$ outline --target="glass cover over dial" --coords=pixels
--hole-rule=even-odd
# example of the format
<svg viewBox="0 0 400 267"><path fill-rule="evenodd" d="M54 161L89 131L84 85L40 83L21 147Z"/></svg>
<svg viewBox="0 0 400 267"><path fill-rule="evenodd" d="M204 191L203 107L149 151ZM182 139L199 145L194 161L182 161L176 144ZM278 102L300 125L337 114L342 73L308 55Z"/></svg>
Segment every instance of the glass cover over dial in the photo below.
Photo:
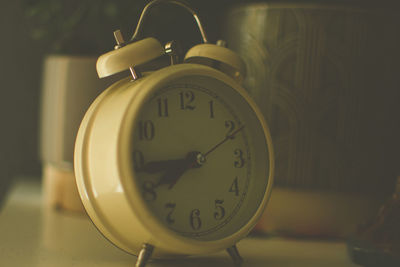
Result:
<svg viewBox="0 0 400 267"><path fill-rule="evenodd" d="M170 229L184 236L202 240L215 240L231 235L245 225L253 216L263 199L267 188L269 176L269 159L268 146L263 126L252 107L241 94L221 81L210 77L193 75L189 77L181 78L160 88L147 99L135 124L132 139L132 162L135 182L140 189L144 200L157 219Z"/></svg>

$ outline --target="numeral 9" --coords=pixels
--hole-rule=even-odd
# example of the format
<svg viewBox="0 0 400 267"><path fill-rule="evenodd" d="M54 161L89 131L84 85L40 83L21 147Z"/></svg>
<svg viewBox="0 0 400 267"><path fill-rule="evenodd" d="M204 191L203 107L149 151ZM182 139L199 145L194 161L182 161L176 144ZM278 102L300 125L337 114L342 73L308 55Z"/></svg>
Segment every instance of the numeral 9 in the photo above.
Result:
<svg viewBox="0 0 400 267"><path fill-rule="evenodd" d="M144 164L144 157L142 152L137 150L136 149L133 153L133 156L134 170L140 172L138 171L142 171Z"/></svg>

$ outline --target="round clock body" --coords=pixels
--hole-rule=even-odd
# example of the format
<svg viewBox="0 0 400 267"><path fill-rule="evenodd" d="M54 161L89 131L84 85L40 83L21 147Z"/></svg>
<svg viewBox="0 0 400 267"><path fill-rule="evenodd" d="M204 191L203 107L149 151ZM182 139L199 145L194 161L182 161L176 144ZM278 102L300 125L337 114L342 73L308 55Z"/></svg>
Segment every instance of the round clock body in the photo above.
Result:
<svg viewBox="0 0 400 267"><path fill-rule="evenodd" d="M163 257L214 252L231 246L247 235L262 213L270 195L273 177L273 152L268 128L260 112L245 91L231 78L210 67L194 64L178 64L161 69L134 81L127 79L117 82L102 93L87 111L78 133L75 149L75 171L79 192L88 214L101 233L115 245L130 253L137 255L144 242L155 246L154 257Z"/></svg>

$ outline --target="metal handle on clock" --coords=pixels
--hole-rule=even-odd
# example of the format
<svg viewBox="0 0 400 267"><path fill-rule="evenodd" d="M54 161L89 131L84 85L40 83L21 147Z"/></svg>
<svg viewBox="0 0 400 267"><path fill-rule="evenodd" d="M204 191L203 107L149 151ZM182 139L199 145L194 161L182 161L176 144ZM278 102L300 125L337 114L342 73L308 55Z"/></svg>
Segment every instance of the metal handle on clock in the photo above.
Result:
<svg viewBox="0 0 400 267"><path fill-rule="evenodd" d="M190 12L195 20L201 35L203 43L208 43L208 41L203 27L197 14L193 9L183 2L178 0L153 0L144 7L138 22L135 32L129 41L125 42L121 32L118 30L113 33L117 43L114 50L107 53L99 57L96 66L97 71L100 78L109 76L122 71L129 69L132 75L133 80L140 78L140 74L135 67L142 64L150 61L163 55L170 55L172 65L178 62L178 57L177 52L179 49L177 43L173 41L170 42L163 48L157 39L151 38L139 39L142 28L151 8L157 5L166 3L177 5Z"/></svg>
<svg viewBox="0 0 400 267"><path fill-rule="evenodd" d="M174 0L153 0L145 6L142 12L138 22L137 26L133 35L130 40L130 42L133 42L139 39L144 22L148 14L152 7L153 7L160 4L173 4L182 7L191 13L199 29L202 39L203 43L208 43L207 37L201 22L198 15L197 14L192 8L182 1Z"/></svg>

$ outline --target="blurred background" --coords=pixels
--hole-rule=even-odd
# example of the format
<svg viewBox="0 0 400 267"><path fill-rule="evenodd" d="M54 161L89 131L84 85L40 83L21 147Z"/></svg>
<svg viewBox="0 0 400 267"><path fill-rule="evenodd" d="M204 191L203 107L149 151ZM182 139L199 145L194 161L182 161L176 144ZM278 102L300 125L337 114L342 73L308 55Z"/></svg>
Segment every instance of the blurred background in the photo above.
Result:
<svg viewBox="0 0 400 267"><path fill-rule="evenodd" d="M298 233L338 235L336 229L323 229L325 224L338 217L336 211L343 208L340 219L343 226L352 219L352 228L361 217L351 219L355 210L366 205L368 197L373 199L374 208L368 209L368 214L372 213L394 189L395 179L400 174L399 69L399 21L393 1L319 0L309 1L187 0L198 11L211 41L215 42L221 36L227 39L232 48L243 56L248 68L248 75L245 86L256 99L270 125L277 157L276 178L277 192L271 203L272 214L277 210L284 210L281 203L286 201L287 213L276 216L290 223L292 218L312 217L319 212L326 212L328 205L333 213L315 226L306 221ZM34 180L40 180L42 176L40 145L41 91L43 87L44 60L50 55L97 56L114 48L113 30L121 29L126 40L133 34L140 12L148 1L140 0L61 0L17 0L4 2L0 11L0 31L2 35L0 46L0 78L1 84L0 111L0 204L14 179L21 176ZM144 35L157 37L162 43L177 39L181 41L184 51L201 41L194 23L181 23L193 20L187 13L177 8L165 6L161 9L155 9L146 26ZM295 214L294 205L303 199L302 207L313 206L306 203L322 203L317 209L309 210L309 215ZM292 196L278 189L300 189L310 194ZM362 194L361 201L357 202L352 198L336 197L338 192L350 195ZM333 192L336 196L324 203L321 199ZM347 210L348 203L360 203ZM287 225L287 229L293 230L293 225ZM276 224L282 226L283 222L278 220ZM296 227L302 224L295 220ZM267 2L272 8L266 7Z"/></svg>
<svg viewBox="0 0 400 267"><path fill-rule="evenodd" d="M355 233L358 226L373 216L395 190L396 178L400 176L400 23L396 1L346 0L251 1L247 0L186 0L199 13L210 41L215 42L221 37L227 40L229 46L243 57L247 68L247 78L243 84L259 105L269 124L274 145L276 162L274 188L267 210L257 227L257 231L298 237L347 238ZM59 122L56 113L44 108L43 92L56 86L59 72L54 72L49 58L64 56L91 58L93 80L96 80L93 63L96 57L113 49L115 42L112 32L120 28L126 40L132 35L146 0L16 0L2 2L0 13L0 95L0 209L13 182L21 178L39 182L44 175L43 162L56 163L59 173L67 169L73 187L72 153L75 128ZM180 40L184 51L201 41L198 31L190 15L177 7L165 6L154 9L145 27L144 36L154 36L164 43L173 40ZM387 242L397 242L396 254L400 255L399 201L400 187L398 181L395 216L389 227L377 216L379 234ZM69 103L65 109L59 109L59 102L50 100L50 106L62 116L78 118L88 104L75 104L77 93L64 101ZM43 118L48 121L46 134L41 134ZM74 77L86 76L76 67ZM93 96L107 87L101 84ZM62 88L68 91L70 84L65 84ZM74 92L81 91L78 85Z"/></svg>

